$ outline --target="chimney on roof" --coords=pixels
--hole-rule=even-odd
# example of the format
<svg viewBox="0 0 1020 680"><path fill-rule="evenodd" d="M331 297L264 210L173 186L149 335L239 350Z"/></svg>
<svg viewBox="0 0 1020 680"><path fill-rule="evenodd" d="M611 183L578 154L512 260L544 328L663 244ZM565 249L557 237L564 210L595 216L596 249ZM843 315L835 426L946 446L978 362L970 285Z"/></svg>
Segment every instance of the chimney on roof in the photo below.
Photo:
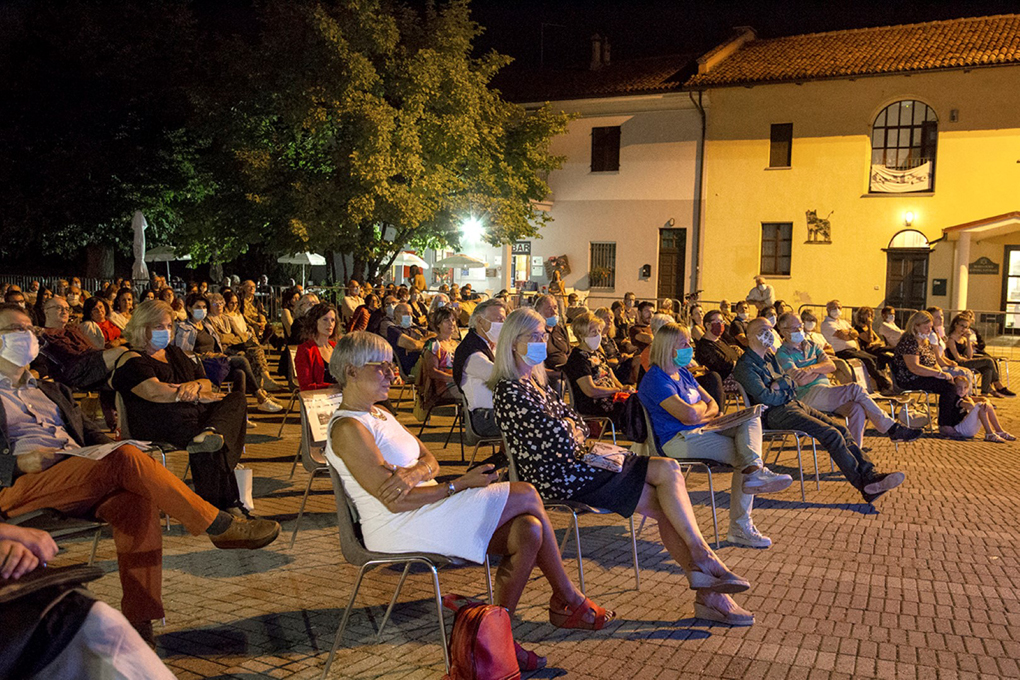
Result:
<svg viewBox="0 0 1020 680"><path fill-rule="evenodd" d="M747 43L756 39L756 33L753 28L746 26L738 26L733 29L734 33L728 41L718 46L698 59L698 74L702 75L709 72L716 66L737 51Z"/></svg>
<svg viewBox="0 0 1020 680"><path fill-rule="evenodd" d="M608 38L602 36L597 33L591 37L592 46L590 70L595 71L610 64L610 44Z"/></svg>

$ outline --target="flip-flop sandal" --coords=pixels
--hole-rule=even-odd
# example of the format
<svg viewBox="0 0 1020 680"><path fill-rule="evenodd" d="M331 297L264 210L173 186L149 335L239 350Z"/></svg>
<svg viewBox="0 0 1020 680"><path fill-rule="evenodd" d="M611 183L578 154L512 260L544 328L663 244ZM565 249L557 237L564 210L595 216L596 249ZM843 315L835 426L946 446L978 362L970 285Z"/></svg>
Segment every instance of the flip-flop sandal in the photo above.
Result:
<svg viewBox="0 0 1020 680"><path fill-rule="evenodd" d="M554 608L554 601L550 599L549 620L552 625L561 628L572 629L601 630L609 622L615 618L615 612L609 611L595 604L590 598L586 598L573 609L564 603L561 609ZM594 616L594 622L586 621L584 616L590 611Z"/></svg>
<svg viewBox="0 0 1020 680"><path fill-rule="evenodd" d="M520 644L515 641L514 644L515 653L520 672L526 672L535 671L546 667L548 658L537 655L534 651L525 650Z"/></svg>

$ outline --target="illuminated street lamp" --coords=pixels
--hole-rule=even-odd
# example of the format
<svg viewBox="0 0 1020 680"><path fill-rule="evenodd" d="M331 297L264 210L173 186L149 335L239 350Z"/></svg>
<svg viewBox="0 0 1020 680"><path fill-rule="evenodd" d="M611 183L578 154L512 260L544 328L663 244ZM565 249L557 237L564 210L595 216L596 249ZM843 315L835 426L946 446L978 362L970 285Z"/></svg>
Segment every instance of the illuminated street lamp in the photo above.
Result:
<svg viewBox="0 0 1020 680"><path fill-rule="evenodd" d="M481 220L474 216L471 216L464 221L461 226L461 232L465 242L469 243L480 241L484 235L485 231L483 226Z"/></svg>

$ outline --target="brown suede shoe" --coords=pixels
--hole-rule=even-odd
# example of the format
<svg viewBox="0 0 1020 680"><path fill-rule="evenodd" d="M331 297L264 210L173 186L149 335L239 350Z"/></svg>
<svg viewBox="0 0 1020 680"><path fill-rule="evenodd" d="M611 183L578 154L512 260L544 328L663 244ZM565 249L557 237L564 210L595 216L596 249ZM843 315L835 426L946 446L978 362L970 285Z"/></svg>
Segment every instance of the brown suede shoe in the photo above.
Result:
<svg viewBox="0 0 1020 680"><path fill-rule="evenodd" d="M214 536L210 535L210 539L214 546L220 549L259 549L271 543L279 536L280 526L278 522L262 519L250 519L236 518L225 532Z"/></svg>
<svg viewBox="0 0 1020 680"><path fill-rule="evenodd" d="M134 622L130 622L132 627L136 630L144 642L154 651L156 650L156 644L154 631L151 619L146 621Z"/></svg>

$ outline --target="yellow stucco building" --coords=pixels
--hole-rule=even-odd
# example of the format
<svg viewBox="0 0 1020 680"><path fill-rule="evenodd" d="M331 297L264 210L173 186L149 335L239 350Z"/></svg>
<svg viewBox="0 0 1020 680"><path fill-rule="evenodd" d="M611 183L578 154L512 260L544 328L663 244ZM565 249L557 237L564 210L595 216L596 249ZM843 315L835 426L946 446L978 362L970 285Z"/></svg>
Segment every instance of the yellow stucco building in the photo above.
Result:
<svg viewBox="0 0 1020 680"><path fill-rule="evenodd" d="M846 305L936 306L1006 312L1008 300L1015 300L1000 329L1020 328L1020 106L1020 14L757 40L749 28L700 59L698 72L685 86L699 92L707 112L703 191L703 245L697 259L705 298L742 299L759 273L769 279L779 297L796 306L838 298Z"/></svg>

